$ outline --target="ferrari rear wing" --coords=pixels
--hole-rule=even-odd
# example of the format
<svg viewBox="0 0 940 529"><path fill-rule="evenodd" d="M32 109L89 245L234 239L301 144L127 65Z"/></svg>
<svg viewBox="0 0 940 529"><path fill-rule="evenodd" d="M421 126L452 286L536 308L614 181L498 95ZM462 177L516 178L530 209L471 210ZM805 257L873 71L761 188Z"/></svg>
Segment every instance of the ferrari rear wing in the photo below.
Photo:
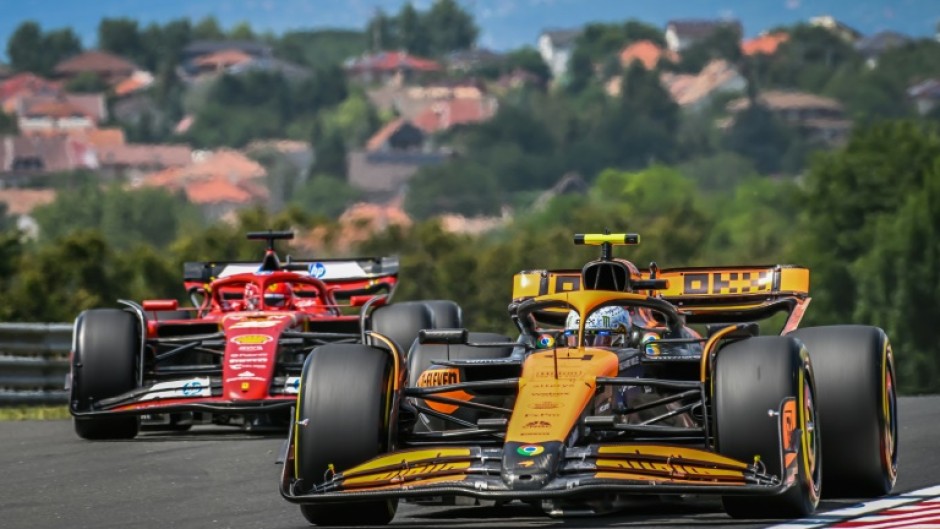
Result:
<svg viewBox="0 0 940 529"><path fill-rule="evenodd" d="M809 268L790 265L759 265L755 266L690 267L657 270L655 274L646 273L631 279L634 283L642 281L644 287L656 283L661 285L648 293L673 304L684 314L689 323L725 323L763 320L782 310L790 314L785 330L795 329L809 302ZM525 270L514 276L513 301L518 302L532 297L580 290L582 285L581 270Z"/></svg>
<svg viewBox="0 0 940 529"><path fill-rule="evenodd" d="M284 271L290 271L316 278L328 283L333 282L361 280L392 276L397 276L399 269L398 257L361 257L345 259L309 259L293 260L289 258L281 267ZM184 282L206 282L236 274L258 272L262 265L262 261L211 261L207 262L184 262Z"/></svg>

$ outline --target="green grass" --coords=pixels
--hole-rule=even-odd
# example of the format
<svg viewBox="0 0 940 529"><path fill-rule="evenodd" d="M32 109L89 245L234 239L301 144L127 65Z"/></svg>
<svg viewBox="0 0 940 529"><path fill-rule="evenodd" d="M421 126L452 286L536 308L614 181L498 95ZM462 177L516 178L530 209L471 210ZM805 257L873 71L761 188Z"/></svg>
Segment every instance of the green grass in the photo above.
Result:
<svg viewBox="0 0 940 529"><path fill-rule="evenodd" d="M33 407L0 408L0 420L53 420L66 419L70 417L67 406L35 406Z"/></svg>

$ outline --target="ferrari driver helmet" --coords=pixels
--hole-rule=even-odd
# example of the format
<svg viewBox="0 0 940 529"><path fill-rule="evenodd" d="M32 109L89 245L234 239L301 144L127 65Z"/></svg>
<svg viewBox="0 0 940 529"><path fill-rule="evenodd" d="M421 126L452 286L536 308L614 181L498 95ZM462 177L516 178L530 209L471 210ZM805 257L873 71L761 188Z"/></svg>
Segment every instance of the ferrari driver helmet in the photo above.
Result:
<svg viewBox="0 0 940 529"><path fill-rule="evenodd" d="M289 284L281 282L270 285L264 292L264 302L267 307L272 308L285 308L289 306L292 298L292 290Z"/></svg>
<svg viewBox="0 0 940 529"><path fill-rule="evenodd" d="M621 307L615 306L608 306L597 310L590 315L585 323L584 336L584 345L598 347L614 347L623 346L632 326L632 319L628 311ZM570 347L577 347L577 336L580 317L576 311L572 310L568 315L566 322L565 331L566 344Z"/></svg>

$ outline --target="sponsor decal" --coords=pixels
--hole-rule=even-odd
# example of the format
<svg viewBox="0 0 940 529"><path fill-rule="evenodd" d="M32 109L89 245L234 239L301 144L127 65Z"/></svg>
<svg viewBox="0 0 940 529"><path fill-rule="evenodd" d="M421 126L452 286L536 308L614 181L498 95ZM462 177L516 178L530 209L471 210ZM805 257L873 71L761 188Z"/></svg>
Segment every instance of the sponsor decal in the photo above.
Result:
<svg viewBox="0 0 940 529"><path fill-rule="evenodd" d="M296 394L299 392L300 384L300 377L287 377L284 388L284 392L288 394Z"/></svg>
<svg viewBox="0 0 940 529"><path fill-rule="evenodd" d="M261 351L264 349L263 346L257 345L242 345L238 347L238 352L244 352Z"/></svg>
<svg viewBox="0 0 940 529"><path fill-rule="evenodd" d="M585 373L581 370L577 369L559 369L557 372L557 376L560 378L574 378L582 376ZM543 371L538 371L535 373L535 377L542 378L555 378L555 370L545 370Z"/></svg>
<svg viewBox="0 0 940 529"><path fill-rule="evenodd" d="M266 328L275 327L281 324L281 321L277 320L250 320L248 321L243 321L235 324L229 327L233 329L238 328Z"/></svg>
<svg viewBox="0 0 940 529"><path fill-rule="evenodd" d="M553 398L564 397L570 394L565 391L539 391L537 392L533 392L531 396L538 397L544 397Z"/></svg>
<svg viewBox="0 0 940 529"><path fill-rule="evenodd" d="M531 409L545 410L546 409L556 409L561 407L561 403L556 402L552 401L537 401L532 403L527 406Z"/></svg>
<svg viewBox="0 0 940 529"><path fill-rule="evenodd" d="M524 418L556 418L561 416L561 413L553 412L540 411L536 413L524 413Z"/></svg>
<svg viewBox="0 0 940 529"><path fill-rule="evenodd" d="M150 391L141 397L140 401L174 398L189 397L207 397L211 396L211 389L209 377L202 377L189 379L169 381L157 383L150 387Z"/></svg>
<svg viewBox="0 0 940 529"><path fill-rule="evenodd" d="M239 378L254 378L258 376L254 373L250 371L243 371L236 376Z"/></svg>
<svg viewBox="0 0 940 529"><path fill-rule="evenodd" d="M322 278L326 275L327 271L326 266L321 262L315 262L310 265L308 269L309 275L316 278Z"/></svg>
<svg viewBox="0 0 940 529"><path fill-rule="evenodd" d="M182 389L182 395L188 397L197 395L202 389L202 385L201 381L197 380L193 380L185 383Z"/></svg>
<svg viewBox="0 0 940 529"><path fill-rule="evenodd" d="M769 270L755 271L687 273L683 275L683 295L710 295L748 294L768 292L772 291L772 272Z"/></svg>
<svg viewBox="0 0 940 529"><path fill-rule="evenodd" d="M552 335L548 334L544 334L539 337L536 345L540 349L546 349L554 347L555 343L555 339Z"/></svg>
<svg viewBox="0 0 940 529"><path fill-rule="evenodd" d="M537 445L524 445L517 448L517 453L522 456L533 457L539 455L544 452L544 447Z"/></svg>
<svg viewBox="0 0 940 529"><path fill-rule="evenodd" d="M659 339L659 335L652 333L645 333L642 338L642 342L645 346L644 349L646 354L650 356L659 356L661 352L659 344L653 343L649 343Z"/></svg>
<svg viewBox="0 0 940 529"><path fill-rule="evenodd" d="M526 468L532 467L534 465L534 461L530 460L522 460L517 463L517 466L521 467Z"/></svg>
<svg viewBox="0 0 940 529"><path fill-rule="evenodd" d="M551 428L550 422L538 420L540 421L532 421L524 425L522 429L540 429Z"/></svg>
<svg viewBox="0 0 940 529"><path fill-rule="evenodd" d="M239 345L252 345L265 344L270 342L274 339L269 335L251 334L245 334L247 335L242 335L231 338L232 342Z"/></svg>
<svg viewBox="0 0 940 529"><path fill-rule="evenodd" d="M418 387L432 387L456 384L460 382L459 377L459 370L455 368L449 368L447 369L434 369L423 372L419 378Z"/></svg>

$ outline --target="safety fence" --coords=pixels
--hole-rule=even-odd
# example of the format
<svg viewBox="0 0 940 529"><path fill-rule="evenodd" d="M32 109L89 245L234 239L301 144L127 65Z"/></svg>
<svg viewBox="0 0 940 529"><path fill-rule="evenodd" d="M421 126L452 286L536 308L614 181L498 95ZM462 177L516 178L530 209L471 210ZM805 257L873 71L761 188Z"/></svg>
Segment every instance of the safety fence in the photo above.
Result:
<svg viewBox="0 0 940 529"><path fill-rule="evenodd" d="M66 375L69 369L68 354L71 346L72 334L72 323L0 323L0 407L32 405L52 405L67 404L68 394L65 388Z"/></svg>

